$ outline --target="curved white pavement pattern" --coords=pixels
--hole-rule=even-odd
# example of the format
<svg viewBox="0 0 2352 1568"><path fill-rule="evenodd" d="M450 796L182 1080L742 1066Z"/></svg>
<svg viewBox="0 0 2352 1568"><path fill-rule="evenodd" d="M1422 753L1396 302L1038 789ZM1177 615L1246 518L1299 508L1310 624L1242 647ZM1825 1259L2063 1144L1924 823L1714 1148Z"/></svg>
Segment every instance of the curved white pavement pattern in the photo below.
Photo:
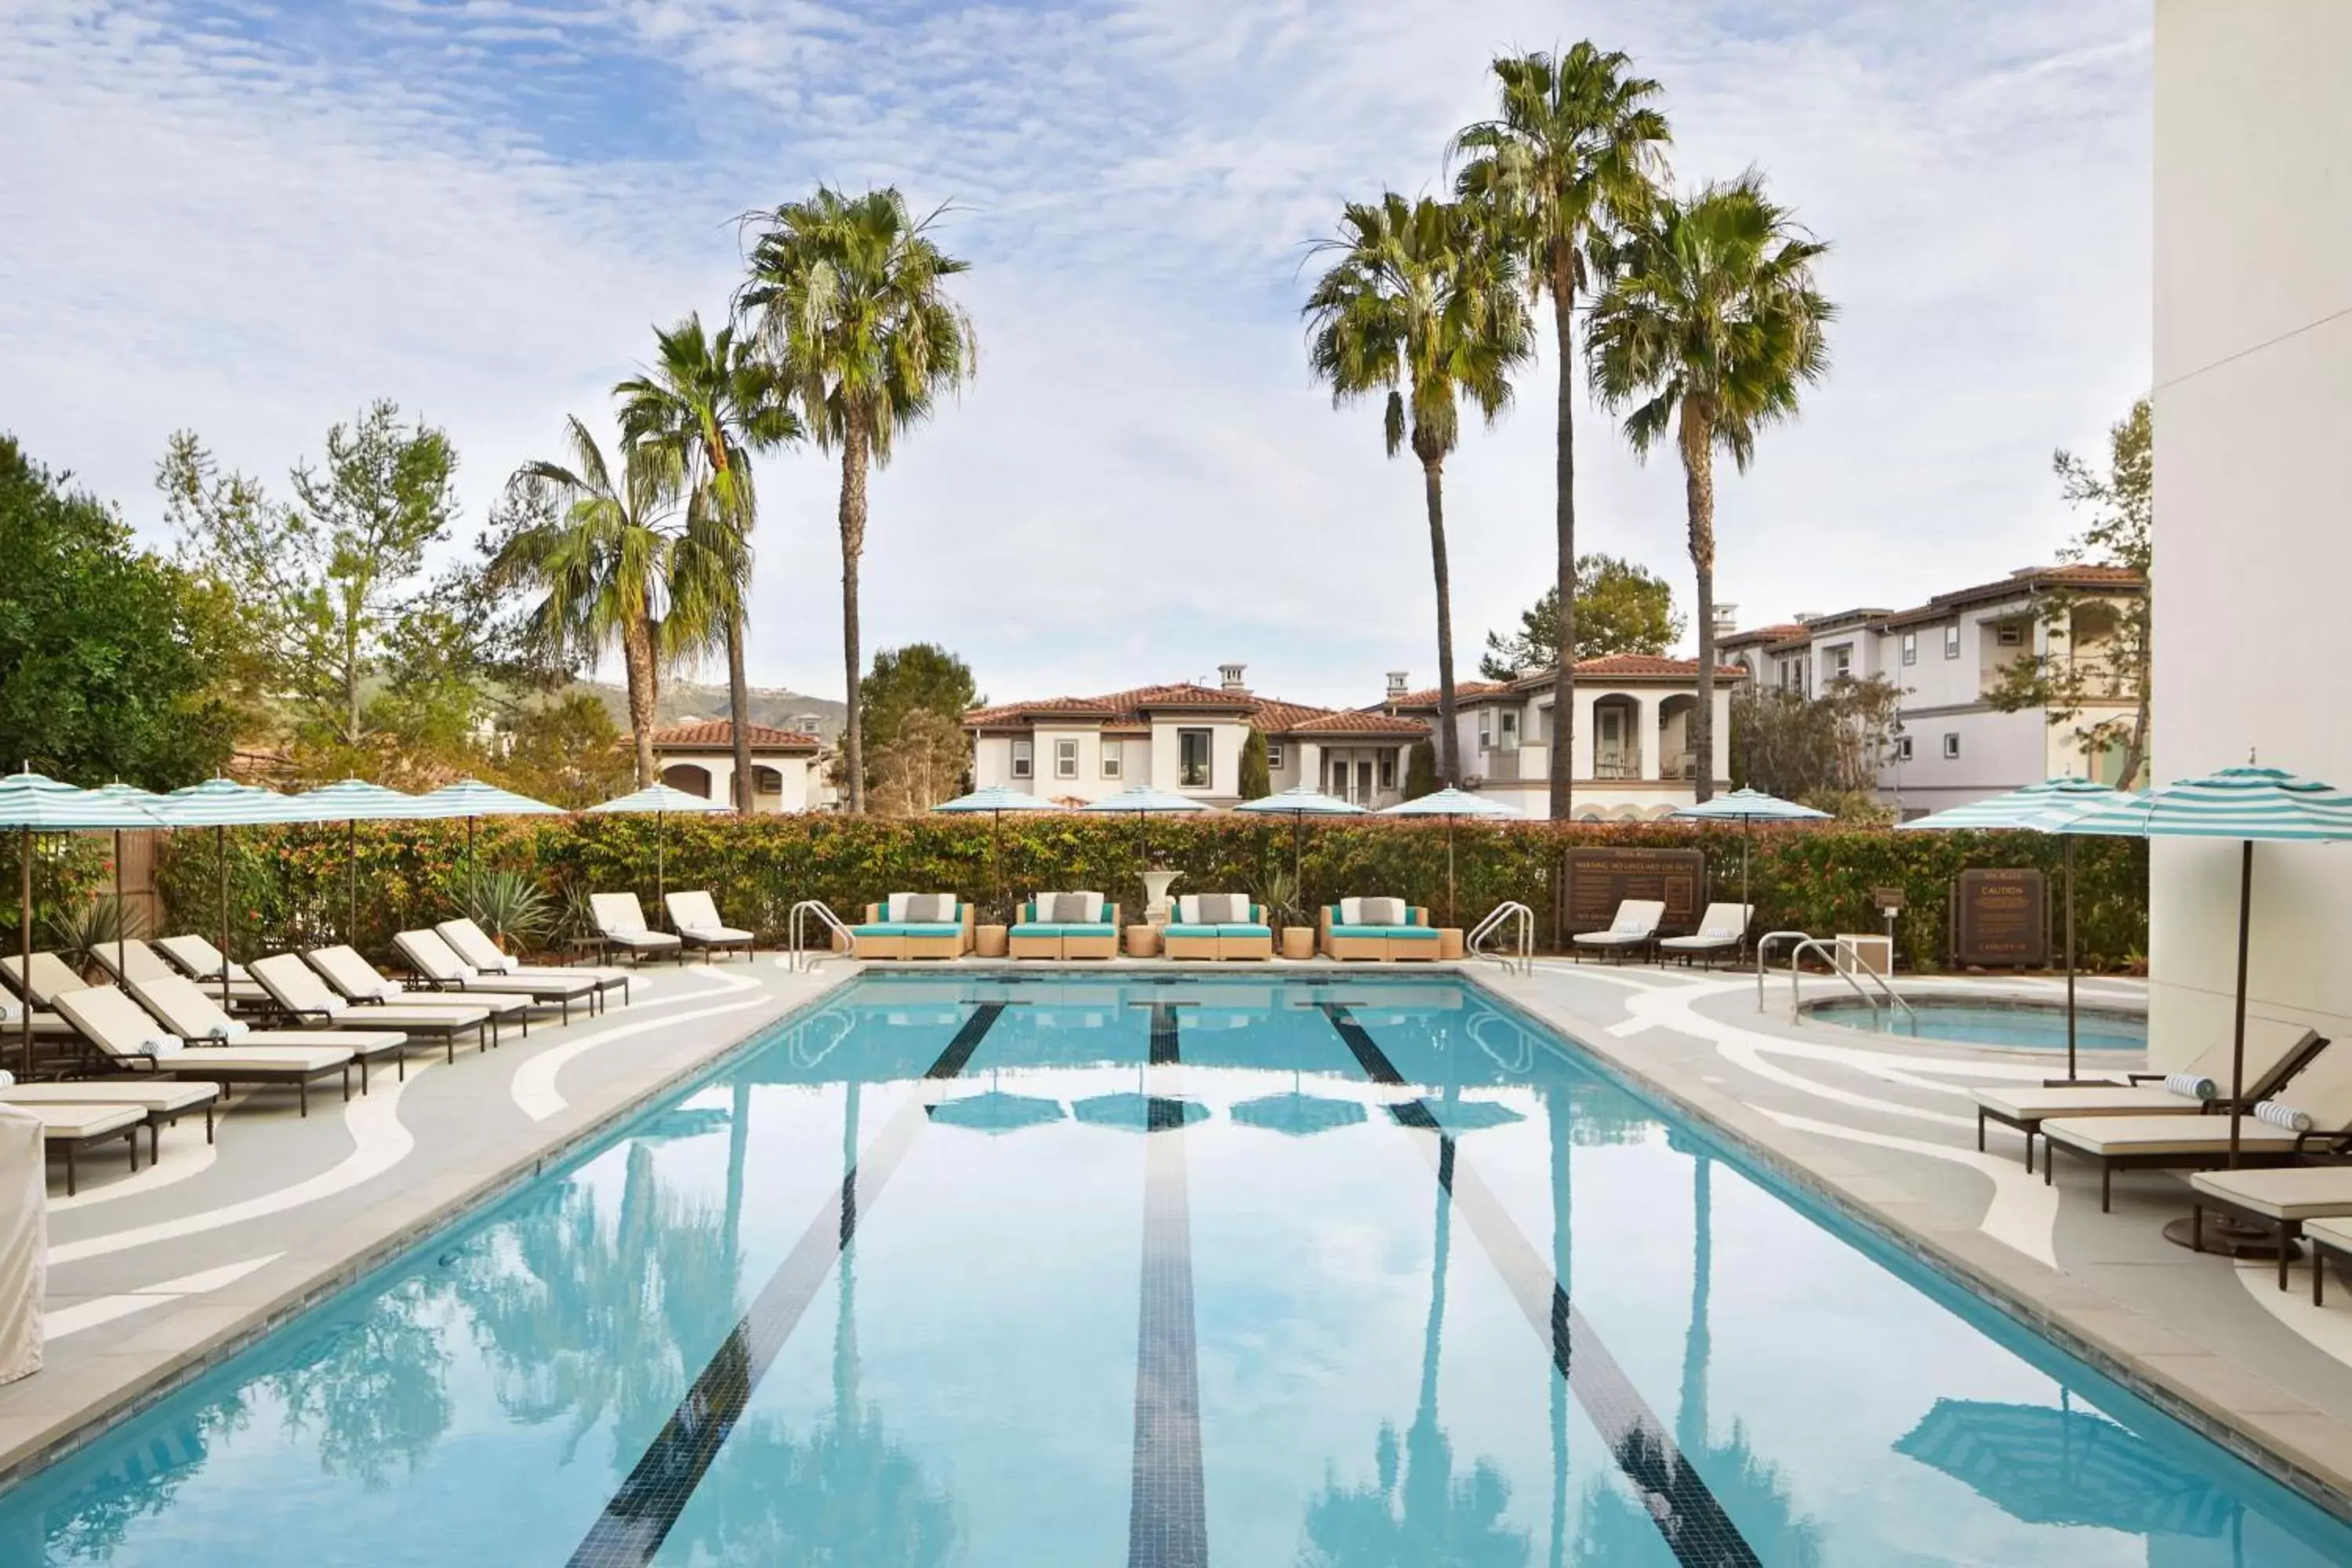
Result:
<svg viewBox="0 0 2352 1568"><path fill-rule="evenodd" d="M561 1069L586 1052L613 1041L699 1018L745 1010L761 1005L758 997L643 1019L635 1018L577 1037L541 1053L519 1068L510 1082L509 1092L516 1106L530 1119L541 1121L565 1110L569 1103L556 1085ZM718 994L760 989L758 982L745 975L707 972L707 978L719 983L694 994L632 1005L631 1014Z"/></svg>
<svg viewBox="0 0 2352 1568"><path fill-rule="evenodd" d="M139 1311L223 1289L274 1261L284 1254L275 1253L190 1274L132 1291L97 1298L47 1312L44 1321L44 1341L53 1342Z"/></svg>
<svg viewBox="0 0 2352 1568"><path fill-rule="evenodd" d="M2061 1194L2025 1173L2019 1162L1992 1154L1873 1131L1760 1108L1760 1112L1782 1125L1805 1132L1908 1152L1975 1169L1993 1182L1995 1191L1978 1228L2002 1243L2055 1268L2060 1267L2054 1252L2054 1230Z"/></svg>

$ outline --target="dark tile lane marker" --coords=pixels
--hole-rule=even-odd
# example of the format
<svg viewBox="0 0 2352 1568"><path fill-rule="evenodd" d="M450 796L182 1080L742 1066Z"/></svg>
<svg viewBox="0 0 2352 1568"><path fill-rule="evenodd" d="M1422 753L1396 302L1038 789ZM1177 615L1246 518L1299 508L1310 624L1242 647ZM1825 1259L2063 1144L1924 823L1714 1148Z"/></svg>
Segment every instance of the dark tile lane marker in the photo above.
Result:
<svg viewBox="0 0 2352 1568"><path fill-rule="evenodd" d="M880 1130L721 1345L570 1559L571 1568L639 1568L651 1562L702 1479L770 1365L852 1237L864 1208L868 1209L929 1119L929 1102L919 1096L909 1100ZM950 1079L961 1072L1003 1009L1003 1004L981 1004L925 1074L926 1079Z"/></svg>
<svg viewBox="0 0 2352 1568"><path fill-rule="evenodd" d="M1148 1106L1139 1341L1130 1510L1129 1568L1206 1568L1207 1553L1193 1286L1190 1246L1188 1178L1182 1100L1156 1091L1163 1086L1153 1080ZM1181 1059L1175 1006L1160 1003L1152 1006L1148 1078L1154 1080Z"/></svg>
<svg viewBox="0 0 2352 1568"><path fill-rule="evenodd" d="M1637 1492L1668 1548L1684 1568L1762 1568L1760 1559L1582 1315L1494 1194L1454 1152L1454 1144L1423 1103L1416 1100L1390 1109L1401 1127L1439 1134L1436 1143L1413 1140L1433 1163L1444 1188L1538 1334L1548 1343L1552 1360ZM1404 1082L1380 1047L1341 1004L1324 1004L1322 1008L1374 1082L1393 1085Z"/></svg>

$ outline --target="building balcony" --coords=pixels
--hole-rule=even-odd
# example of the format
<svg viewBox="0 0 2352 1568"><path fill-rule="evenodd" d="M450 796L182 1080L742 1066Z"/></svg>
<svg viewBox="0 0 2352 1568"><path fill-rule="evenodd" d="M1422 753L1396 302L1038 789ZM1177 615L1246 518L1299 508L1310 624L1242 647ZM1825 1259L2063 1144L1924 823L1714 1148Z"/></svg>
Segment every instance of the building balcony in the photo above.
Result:
<svg viewBox="0 0 2352 1568"><path fill-rule="evenodd" d="M1601 781L1638 780L1643 776L1641 756L1637 753L1617 752L1604 752L1595 756L1592 777Z"/></svg>

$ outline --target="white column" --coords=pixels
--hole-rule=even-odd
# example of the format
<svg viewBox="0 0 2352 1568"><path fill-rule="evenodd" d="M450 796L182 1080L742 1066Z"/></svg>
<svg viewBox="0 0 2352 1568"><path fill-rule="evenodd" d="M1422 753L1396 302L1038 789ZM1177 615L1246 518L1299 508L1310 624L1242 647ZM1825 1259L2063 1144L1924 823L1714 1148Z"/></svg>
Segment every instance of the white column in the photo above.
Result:
<svg viewBox="0 0 2352 1568"><path fill-rule="evenodd" d="M1659 723L1660 705L1658 699L1637 694L1634 698L1634 720L1639 735L1640 776L1646 780L1657 780L1663 778L1664 743Z"/></svg>
<svg viewBox="0 0 2352 1568"><path fill-rule="evenodd" d="M1324 786L1321 772L1322 763L1320 748L1314 742L1295 742L1296 753L1297 776L1300 784L1312 790L1321 790Z"/></svg>
<svg viewBox="0 0 2352 1568"><path fill-rule="evenodd" d="M1575 732L1572 739L1571 768L1574 778L1580 781L1589 781L1596 776L1597 722L1595 710L1597 697L1580 687L1574 700Z"/></svg>

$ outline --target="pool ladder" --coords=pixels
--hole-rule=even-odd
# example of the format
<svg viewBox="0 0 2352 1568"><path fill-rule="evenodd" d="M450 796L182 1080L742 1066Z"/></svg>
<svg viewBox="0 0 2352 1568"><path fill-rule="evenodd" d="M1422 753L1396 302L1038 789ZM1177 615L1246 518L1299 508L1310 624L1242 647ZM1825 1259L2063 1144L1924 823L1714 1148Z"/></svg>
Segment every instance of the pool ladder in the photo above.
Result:
<svg viewBox="0 0 2352 1568"><path fill-rule="evenodd" d="M799 972L813 966L819 957L805 949L803 939L807 921L813 917L824 929L850 942L850 950L854 952L854 936L850 930L826 903L820 900L809 899L795 903L789 912L787 957L789 970Z"/></svg>
<svg viewBox="0 0 2352 1568"><path fill-rule="evenodd" d="M1534 950L1534 914L1526 903L1510 900L1497 906L1476 926L1464 944L1468 955L1499 963L1507 973L1531 973ZM1497 951L1489 951L1486 945L1498 937L1513 944Z"/></svg>
<svg viewBox="0 0 2352 1568"><path fill-rule="evenodd" d="M1889 978L1862 964L1851 950L1801 931L1778 931L1767 933L1756 942L1758 1011L1764 1011L1768 950L1778 941L1794 941L1789 962L1791 1021L1798 1020L1802 957L1809 952L1821 957L1872 1012L1874 1030L1880 1027L1882 1016L1900 1012L1916 1033L1917 1022L1915 1009L1892 985Z"/></svg>

